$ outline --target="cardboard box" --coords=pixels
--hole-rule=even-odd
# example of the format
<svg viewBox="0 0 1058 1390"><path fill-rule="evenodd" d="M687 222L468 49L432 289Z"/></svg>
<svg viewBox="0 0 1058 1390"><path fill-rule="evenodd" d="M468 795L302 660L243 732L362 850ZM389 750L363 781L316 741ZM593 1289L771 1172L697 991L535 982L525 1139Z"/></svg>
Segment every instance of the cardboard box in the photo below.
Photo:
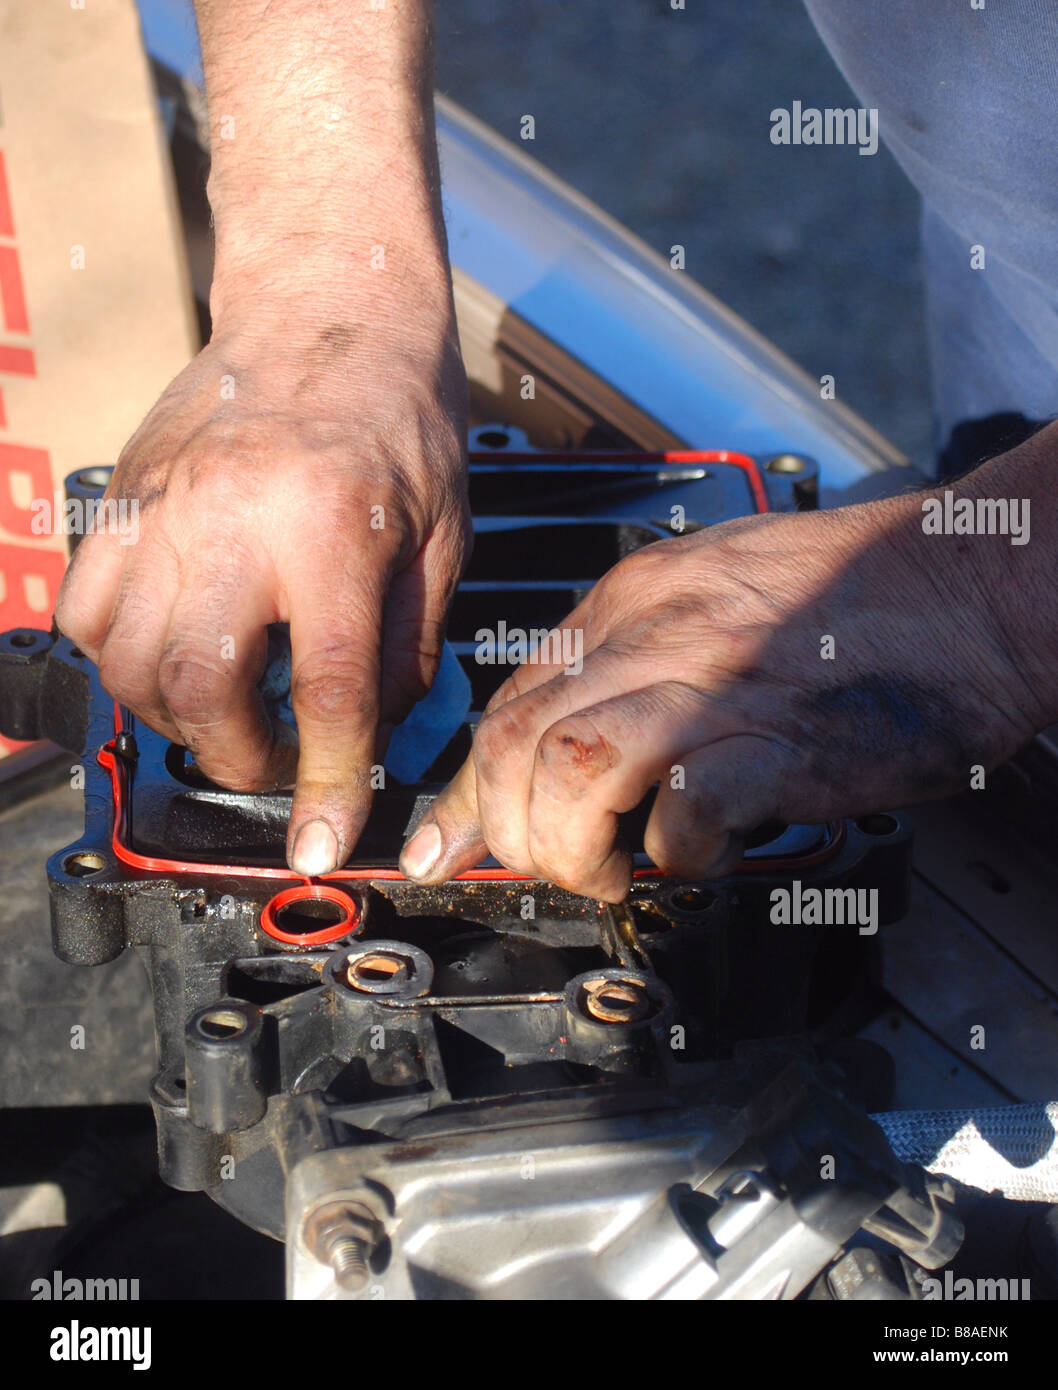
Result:
<svg viewBox="0 0 1058 1390"><path fill-rule="evenodd" d="M65 564L66 543L62 534L35 534L30 525L70 472L115 461L121 448L166 385L197 350L198 343L172 175L134 0L0 0L0 631L19 626L48 627Z"/></svg>

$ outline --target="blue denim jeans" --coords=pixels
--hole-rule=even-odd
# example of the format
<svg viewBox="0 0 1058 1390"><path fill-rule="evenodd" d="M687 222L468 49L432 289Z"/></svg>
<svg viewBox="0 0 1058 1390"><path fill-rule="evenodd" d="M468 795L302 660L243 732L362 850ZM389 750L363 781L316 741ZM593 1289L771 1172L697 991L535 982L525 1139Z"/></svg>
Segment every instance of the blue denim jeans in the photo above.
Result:
<svg viewBox="0 0 1058 1390"><path fill-rule="evenodd" d="M922 234L935 400L944 471L959 471L1006 447L1058 413L1058 0L984 0L985 9L971 9L971 0L805 0L811 18L862 105L878 109L879 134L923 197Z"/></svg>

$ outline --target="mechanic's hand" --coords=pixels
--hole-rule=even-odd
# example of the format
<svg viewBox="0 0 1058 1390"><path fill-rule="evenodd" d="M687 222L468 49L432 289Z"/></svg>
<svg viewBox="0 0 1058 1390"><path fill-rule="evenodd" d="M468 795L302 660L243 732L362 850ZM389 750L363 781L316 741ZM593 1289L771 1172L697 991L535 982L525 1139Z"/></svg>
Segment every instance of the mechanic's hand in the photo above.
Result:
<svg viewBox="0 0 1058 1390"><path fill-rule="evenodd" d="M923 535L921 497L907 497L825 513L759 517L648 545L616 565L562 626L583 633L583 672L565 675L559 666L524 665L496 692L477 731L472 755L406 845L401 868L419 881L437 882L466 870L490 852L506 867L605 901L620 901L631 884L630 858L617 839L617 819L660 783L644 841L649 857L666 873L696 880L729 872L739 860L743 835L768 820L815 822L924 799L970 785L972 764L995 765L1046 723L1041 706L1004 649L1010 597L995 577L1011 564L1007 538Z"/></svg>
<svg viewBox="0 0 1058 1390"><path fill-rule="evenodd" d="M120 457L107 496L138 499L139 541L124 546L116 535L96 534L82 540L61 591L56 614L59 627L97 662L105 689L155 729L188 747L205 775L238 791L291 783L296 752L290 730L270 722L255 687L265 663L267 623L289 621L292 641L292 698L301 742L288 844L291 865L309 876L341 865L356 842L370 809L370 771L392 727L428 689L439 661L447 609L467 552L469 533L464 460L466 385L447 296L439 295L436 312L412 295L413 321L383 315L373 306L299 327L296 315L239 313L236 327L220 333L166 391Z"/></svg>

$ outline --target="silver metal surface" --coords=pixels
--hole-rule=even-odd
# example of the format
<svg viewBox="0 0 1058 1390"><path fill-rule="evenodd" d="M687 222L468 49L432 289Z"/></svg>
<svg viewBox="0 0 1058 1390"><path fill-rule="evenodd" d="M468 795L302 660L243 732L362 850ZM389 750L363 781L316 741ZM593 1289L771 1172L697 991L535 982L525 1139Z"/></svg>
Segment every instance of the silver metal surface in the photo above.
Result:
<svg viewBox="0 0 1058 1390"><path fill-rule="evenodd" d="M777 1194L765 1174L739 1173L735 1182L722 1166L744 1137L728 1111L683 1109L416 1140L403 1146L344 1148L313 1155L295 1166L287 1185L287 1230L300 1230L304 1211L366 1183L386 1193L391 1209L383 1264L377 1261L368 1284L354 1295L345 1290L300 1237L287 1245L288 1296L297 1299L467 1298L488 1299L790 1299L800 1292L834 1255L837 1244L805 1227L790 1200ZM711 1253L680 1210L692 1190L721 1200L711 1232Z"/></svg>

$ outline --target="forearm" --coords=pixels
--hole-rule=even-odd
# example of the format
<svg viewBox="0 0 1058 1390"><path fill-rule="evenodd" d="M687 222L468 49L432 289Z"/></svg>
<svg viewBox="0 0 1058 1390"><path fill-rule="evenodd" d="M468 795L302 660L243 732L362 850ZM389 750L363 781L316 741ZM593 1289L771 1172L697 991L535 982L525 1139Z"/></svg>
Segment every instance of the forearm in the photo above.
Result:
<svg viewBox="0 0 1058 1390"><path fill-rule="evenodd" d="M295 287L332 299L376 297L384 302L400 285L414 295L424 312L444 312L449 290L433 123L430 0L388 0L381 10L343 0L196 0L210 118L212 164L208 187L215 222L216 262L211 306L216 322L270 296L288 300Z"/></svg>

